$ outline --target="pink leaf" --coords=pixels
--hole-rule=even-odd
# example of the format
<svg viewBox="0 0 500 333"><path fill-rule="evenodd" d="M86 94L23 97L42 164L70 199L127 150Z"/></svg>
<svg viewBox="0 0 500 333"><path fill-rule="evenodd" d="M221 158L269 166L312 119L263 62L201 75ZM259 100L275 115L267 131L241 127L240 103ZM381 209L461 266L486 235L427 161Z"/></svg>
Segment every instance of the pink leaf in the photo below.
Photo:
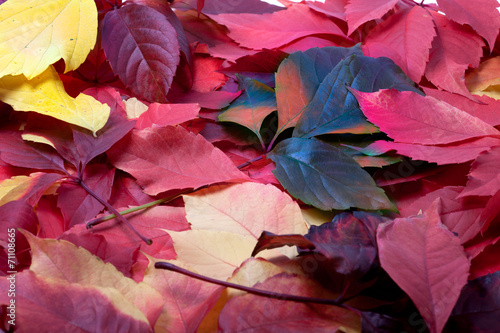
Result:
<svg viewBox="0 0 500 333"><path fill-rule="evenodd" d="M425 215L420 215L410 218L399 218L378 227L377 238L380 260L382 266L396 283L409 295L427 324L431 333L441 332L459 296L462 287L466 284L470 264L458 239L440 223L439 217L435 211L436 207L430 208Z"/></svg>
<svg viewBox="0 0 500 333"><path fill-rule="evenodd" d="M429 96L425 97L410 91L383 90L373 93L363 93L350 88L349 90L354 94L358 101L361 109L370 122L374 123L380 130L388 135L396 141L406 143L434 144L444 144L479 137L500 134L498 130L477 118L446 103Z"/></svg>
<svg viewBox="0 0 500 333"><path fill-rule="evenodd" d="M305 1L306 5L311 8L328 16L335 17L342 20L346 20L345 8L348 2L347 0L329 0L324 2L318 1L313 2L311 1Z"/></svg>
<svg viewBox="0 0 500 333"><path fill-rule="evenodd" d="M486 39L492 52L500 27L500 16L496 7L498 7L498 2L494 0L477 0L473 1L467 0L437 0L440 9L450 18L456 22L469 25L480 35Z"/></svg>
<svg viewBox="0 0 500 333"><path fill-rule="evenodd" d="M500 190L500 146L496 146L487 151L482 153L474 162L471 167L471 171L469 175L469 180L464 190L458 197L462 197L474 195L485 196L492 196Z"/></svg>
<svg viewBox="0 0 500 333"><path fill-rule="evenodd" d="M428 11L419 6L416 6L408 10L402 10L393 15L371 31L363 43L364 47L364 53L368 56L375 57L387 57L391 59L415 82L419 82L425 70L426 64L429 58L429 53L432 41L436 33L433 25L432 18Z"/></svg>
<svg viewBox="0 0 500 333"><path fill-rule="evenodd" d="M271 49L284 45L302 37L317 34L328 34L340 36L345 38L345 35L339 27L323 15L313 11L303 4L298 4L284 10L260 15L258 14L229 14L209 15L213 20L228 27L230 37L242 46L257 50L266 48Z"/></svg>
<svg viewBox="0 0 500 333"><path fill-rule="evenodd" d="M237 182L247 179L246 175L239 171L224 153L212 145L201 136L190 133L181 127L168 126L163 128L148 128L140 131L135 130L123 139L108 151L108 155L115 166L129 173L137 179L140 185L144 187L147 194L154 195L168 190L186 188L194 188L219 182Z"/></svg>
<svg viewBox="0 0 500 333"><path fill-rule="evenodd" d="M152 8L140 5L129 4L107 13L103 21L103 44L106 55L114 72L118 75L124 84L136 94L149 101L164 103L168 101L166 97L180 60L179 44L176 31L164 15Z"/></svg>
<svg viewBox="0 0 500 333"><path fill-rule="evenodd" d="M201 107L197 104L166 104L152 103L146 111L139 117L135 126L136 129L142 129L155 126L162 127L170 125L177 125L190 120L197 118Z"/></svg>
<svg viewBox="0 0 500 333"><path fill-rule="evenodd" d="M345 7L346 14L349 27L348 35L351 35L358 27L367 22L371 20L380 18L390 10L394 7L398 0L355 0L351 0Z"/></svg>
<svg viewBox="0 0 500 333"><path fill-rule="evenodd" d="M449 164L461 163L473 160L482 152L487 150L496 145L500 145L500 139L491 137L484 137L473 140L470 140L453 144L443 145L437 146L402 143L379 140L360 150L369 155L373 154L378 155L393 150L397 151L398 154L410 157L414 160L419 160L426 161L440 165Z"/></svg>
<svg viewBox="0 0 500 333"><path fill-rule="evenodd" d="M483 54L482 48L484 43L480 37L469 28L453 22L440 14L432 13L434 19L437 35L434 39L428 63L425 72L425 76L435 85L439 88L455 93L459 94L474 100L474 97L470 94L465 85L464 72L469 66L476 67L479 65L479 61Z"/></svg>

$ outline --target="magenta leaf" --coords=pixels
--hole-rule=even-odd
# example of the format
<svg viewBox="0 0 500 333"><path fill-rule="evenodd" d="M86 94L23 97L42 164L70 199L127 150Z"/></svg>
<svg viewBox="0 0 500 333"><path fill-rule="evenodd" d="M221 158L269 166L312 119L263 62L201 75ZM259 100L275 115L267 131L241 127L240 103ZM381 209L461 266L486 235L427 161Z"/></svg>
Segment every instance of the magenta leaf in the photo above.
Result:
<svg viewBox="0 0 500 333"><path fill-rule="evenodd" d="M462 197L474 195L485 196L491 196L498 192L500 188L500 146L496 146L487 151L484 152L473 162L466 187L458 197Z"/></svg>
<svg viewBox="0 0 500 333"><path fill-rule="evenodd" d="M420 215L409 218L399 218L385 224L381 224L377 233L377 241L381 266L399 286L403 290L409 295L427 324L431 333L437 333L441 332L459 296L462 287L466 284L470 265L458 238L441 224L439 217L435 211L436 207L431 207L424 215Z"/></svg>
<svg viewBox="0 0 500 333"><path fill-rule="evenodd" d="M361 25L371 20L380 18L395 6L398 0L352 0L345 6L346 16L349 27L348 35L350 35Z"/></svg>
<svg viewBox="0 0 500 333"><path fill-rule="evenodd" d="M401 92L391 89L382 90L372 93L365 93L349 88L358 100L361 109L370 122L376 125L383 132L396 141L404 143L434 144L444 144L478 137L491 136L498 136L500 132L490 125L475 117L446 103L429 96L425 97L410 91Z"/></svg>
<svg viewBox="0 0 500 333"><path fill-rule="evenodd" d="M163 103L167 102L167 95L180 60L180 49L176 30L163 14L150 7L134 4L130 4L107 13L103 21L103 48L113 70L120 78L124 84L136 94L148 101Z"/></svg>
<svg viewBox="0 0 500 333"><path fill-rule="evenodd" d="M428 11L419 6L415 6L410 9L399 11L386 20L371 31L363 43L363 50L367 55L375 58L380 57L387 57L393 60L408 76L412 81L419 82L424 73L429 56L429 52L431 48L431 44L436 34L432 18Z"/></svg>
<svg viewBox="0 0 500 333"><path fill-rule="evenodd" d="M496 9L498 6L498 2L494 0L477 0L472 2L467 0L437 0L440 9L450 18L456 22L470 25L477 33L485 38L490 46L490 50L493 50L494 44L500 28L500 16L498 10Z"/></svg>

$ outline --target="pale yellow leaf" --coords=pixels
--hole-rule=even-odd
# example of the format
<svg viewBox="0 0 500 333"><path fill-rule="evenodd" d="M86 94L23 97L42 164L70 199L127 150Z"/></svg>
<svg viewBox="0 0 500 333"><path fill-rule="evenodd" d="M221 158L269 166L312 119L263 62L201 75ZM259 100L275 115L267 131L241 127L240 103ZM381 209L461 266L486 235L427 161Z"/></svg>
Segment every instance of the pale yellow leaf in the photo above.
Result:
<svg viewBox="0 0 500 333"><path fill-rule="evenodd" d="M308 229L298 204L287 194L272 185L266 185L259 183L248 182L239 184L220 186L213 186L207 189L201 190L193 194L183 196L185 203L186 217L192 229L223 230L246 236L251 236L256 239L261 235L262 231L267 231L278 234L305 234Z"/></svg>
<svg viewBox="0 0 500 333"><path fill-rule="evenodd" d="M138 118L141 114L148 110L148 106L137 99L137 98L133 97L123 101L124 103L127 116L128 119L134 119Z"/></svg>
<svg viewBox="0 0 500 333"><path fill-rule="evenodd" d="M0 77L7 75L16 75L23 74L30 79L44 72L47 67L62 58L66 64L66 71L74 70L85 61L88 54L95 44L97 33L97 9L94 0L50 0L46 1L32 0L10 0L0 5Z"/></svg>
<svg viewBox="0 0 500 333"><path fill-rule="evenodd" d="M9 179L6 179L0 182L0 206L1 206L11 201L17 200L23 196L31 186L33 182L33 178L29 176L15 176Z"/></svg>
<svg viewBox="0 0 500 333"><path fill-rule="evenodd" d="M195 268L198 273L218 279L225 280L232 275L233 271L246 259L249 258L256 243L255 239L245 236L224 231L204 230L187 230L189 231L176 232L168 231L174 242L174 247L177 254L177 260L187 264Z"/></svg>
<svg viewBox="0 0 500 333"><path fill-rule="evenodd" d="M22 139L26 141L29 141L49 145L54 148L56 148L54 144L49 140L45 137L39 135L31 134L22 134Z"/></svg>
<svg viewBox="0 0 500 333"><path fill-rule="evenodd" d="M31 80L27 80L23 75L11 76L10 75L0 78L0 100L11 105L16 111L31 111L50 116L63 121L86 128L95 133L105 125L110 113L110 106L101 103L89 95L81 94L74 98L68 95L64 89L63 84L54 68L51 65L46 71Z"/></svg>
<svg viewBox="0 0 500 333"><path fill-rule="evenodd" d="M312 207L308 207L308 208L301 209L301 212L308 225L310 226L314 225L319 226L324 223L332 221L332 220L338 212L326 211L320 210L316 208Z"/></svg>

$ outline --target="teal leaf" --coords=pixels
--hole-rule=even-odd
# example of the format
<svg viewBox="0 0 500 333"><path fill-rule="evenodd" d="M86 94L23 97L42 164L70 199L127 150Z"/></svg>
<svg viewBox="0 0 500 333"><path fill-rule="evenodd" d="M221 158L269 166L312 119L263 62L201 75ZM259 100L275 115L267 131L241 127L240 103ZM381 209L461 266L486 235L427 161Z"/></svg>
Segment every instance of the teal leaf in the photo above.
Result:
<svg viewBox="0 0 500 333"><path fill-rule="evenodd" d="M340 150L328 144L316 139L290 138L281 142L268 154L268 158L274 161L276 168L273 172L277 179L290 194L306 203L323 210L344 210L353 207L370 210L395 210L394 206L387 197L382 189L378 188L370 175L364 170L351 158L347 156Z"/></svg>

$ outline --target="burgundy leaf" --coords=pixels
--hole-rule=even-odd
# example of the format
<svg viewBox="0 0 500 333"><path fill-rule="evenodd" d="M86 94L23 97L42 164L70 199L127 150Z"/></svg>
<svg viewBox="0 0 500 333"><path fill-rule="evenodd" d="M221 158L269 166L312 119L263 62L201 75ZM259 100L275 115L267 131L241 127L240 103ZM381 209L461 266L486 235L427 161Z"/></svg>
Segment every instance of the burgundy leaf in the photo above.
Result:
<svg viewBox="0 0 500 333"><path fill-rule="evenodd" d="M304 236L291 234L289 235L276 235L270 232L263 231L259 238L257 243L251 255L252 256L257 255L260 251L270 249L276 248L284 246L295 246L302 249L314 250L315 246L311 241L307 240Z"/></svg>
<svg viewBox="0 0 500 333"><path fill-rule="evenodd" d="M107 13L103 21L103 46L107 57L114 71L120 78L124 84L136 94L148 101L163 103L167 102L167 94L171 84L180 60L179 44L176 30L164 15L152 8L134 4L130 4Z"/></svg>
<svg viewBox="0 0 500 333"><path fill-rule="evenodd" d="M72 183L63 183L58 190L59 197L57 205L61 210L67 225L66 229L70 228L74 225L83 223L97 215L104 207L99 201L92 196L79 185ZM83 182L103 200L108 200L110 196L111 192L114 175L114 170L103 164L94 164L85 168L82 179Z"/></svg>

